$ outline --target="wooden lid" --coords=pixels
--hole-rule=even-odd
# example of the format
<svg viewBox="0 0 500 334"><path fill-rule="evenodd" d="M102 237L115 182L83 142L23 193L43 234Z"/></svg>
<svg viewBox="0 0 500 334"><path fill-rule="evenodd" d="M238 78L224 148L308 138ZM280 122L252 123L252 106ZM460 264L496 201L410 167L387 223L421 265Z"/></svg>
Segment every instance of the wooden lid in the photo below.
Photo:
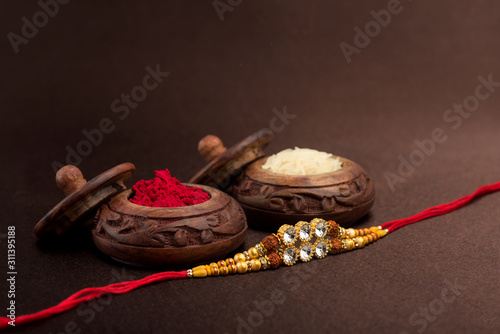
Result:
<svg viewBox="0 0 500 334"><path fill-rule="evenodd" d="M263 149L269 144L273 137L272 131L268 129L262 129L239 142L229 149L225 148L222 142L217 136L209 135L200 140L198 147L200 154L208 161L207 165L192 177L189 181L191 183L208 185L220 189L225 189L229 187L233 178L238 175L245 166L258 159L264 156Z"/></svg>
<svg viewBox="0 0 500 334"><path fill-rule="evenodd" d="M96 212L100 205L127 188L123 183L130 178L135 171L135 166L131 163L123 163L102 173L88 182L83 177L82 173L77 167L70 165L65 166L58 171L56 175L56 183L59 188L65 192L66 198L61 201L40 220L34 228L34 233L37 238L43 238L52 234L60 235L85 221L88 217Z"/></svg>

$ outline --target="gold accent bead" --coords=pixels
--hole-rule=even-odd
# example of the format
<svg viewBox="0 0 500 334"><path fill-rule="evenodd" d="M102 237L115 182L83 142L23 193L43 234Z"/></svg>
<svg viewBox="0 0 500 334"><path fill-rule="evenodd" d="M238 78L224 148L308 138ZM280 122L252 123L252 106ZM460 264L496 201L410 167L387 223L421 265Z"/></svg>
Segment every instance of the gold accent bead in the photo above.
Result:
<svg viewBox="0 0 500 334"><path fill-rule="evenodd" d="M229 258L225 260L227 266L234 265L235 263L234 259L233 258Z"/></svg>
<svg viewBox="0 0 500 334"><path fill-rule="evenodd" d="M260 270L261 266L261 264L260 260L257 259L253 259L249 262L251 263L251 267L252 271L256 271Z"/></svg>
<svg viewBox="0 0 500 334"><path fill-rule="evenodd" d="M251 264L251 260L247 260L249 261L246 261L247 267L247 272L251 272L252 270Z"/></svg>
<svg viewBox="0 0 500 334"><path fill-rule="evenodd" d="M220 275L228 275L229 272L228 267L224 266L220 266L222 267L219 267L219 271Z"/></svg>
<svg viewBox="0 0 500 334"><path fill-rule="evenodd" d="M261 256L265 255L267 254L267 250L261 241L258 245L260 246L260 250L262 251L260 255Z"/></svg>
<svg viewBox="0 0 500 334"><path fill-rule="evenodd" d="M219 274L219 268L217 264L215 263L211 263L211 274L214 276L218 276Z"/></svg>
<svg viewBox="0 0 500 334"><path fill-rule="evenodd" d="M226 266L226 262L223 260L221 260L217 262L217 265L220 267L224 267Z"/></svg>
<svg viewBox="0 0 500 334"><path fill-rule="evenodd" d="M209 277L210 275L211 277L211 269L209 265L206 265L204 266L206 271Z"/></svg>
<svg viewBox="0 0 500 334"><path fill-rule="evenodd" d="M231 264L227 266L228 270L229 273L231 274L235 274L237 271L236 265L235 264Z"/></svg>
<svg viewBox="0 0 500 334"><path fill-rule="evenodd" d="M365 228L361 231L363 231L362 236L364 236L372 232L367 228Z"/></svg>
<svg viewBox="0 0 500 334"><path fill-rule="evenodd" d="M349 228L346 230L346 234L348 238L353 238L357 236L357 234L355 230L351 228Z"/></svg>
<svg viewBox="0 0 500 334"><path fill-rule="evenodd" d="M259 260L261 263L261 268L264 270L268 269L269 265L269 260L267 256L268 255L264 255L264 256L259 259Z"/></svg>
<svg viewBox="0 0 500 334"><path fill-rule="evenodd" d="M247 265L247 263L243 261L239 262L237 262L236 267L238 273L241 274L246 273L248 268Z"/></svg>
<svg viewBox="0 0 500 334"><path fill-rule="evenodd" d="M355 243L356 248L363 248L365 244L363 237L359 236L353 239Z"/></svg>
<svg viewBox="0 0 500 334"><path fill-rule="evenodd" d="M324 221L325 224L327 228L327 232L326 235L330 235L331 233L332 228L332 224L328 221Z"/></svg>
<svg viewBox="0 0 500 334"><path fill-rule="evenodd" d="M242 253L237 253L234 257L234 259L235 263L244 262L246 261L246 256Z"/></svg>
<svg viewBox="0 0 500 334"><path fill-rule="evenodd" d="M384 237L388 232L387 228L386 230L378 230L375 232L379 237L380 238Z"/></svg>
<svg viewBox="0 0 500 334"><path fill-rule="evenodd" d="M344 241L343 239L344 246L345 244L345 249L348 251L353 250L355 246L354 241L351 239L345 239Z"/></svg>
<svg viewBox="0 0 500 334"><path fill-rule="evenodd" d="M196 267L195 267L192 269L193 271L201 269L204 269L205 267L205 265L200 265Z"/></svg>
<svg viewBox="0 0 500 334"><path fill-rule="evenodd" d="M259 257L259 253L257 249L255 247L251 247L248 251L248 253L251 259L257 259Z"/></svg>
<svg viewBox="0 0 500 334"><path fill-rule="evenodd" d="M206 277L207 277L208 274L207 271L204 266L198 266L200 267L193 268L193 277L199 278Z"/></svg>

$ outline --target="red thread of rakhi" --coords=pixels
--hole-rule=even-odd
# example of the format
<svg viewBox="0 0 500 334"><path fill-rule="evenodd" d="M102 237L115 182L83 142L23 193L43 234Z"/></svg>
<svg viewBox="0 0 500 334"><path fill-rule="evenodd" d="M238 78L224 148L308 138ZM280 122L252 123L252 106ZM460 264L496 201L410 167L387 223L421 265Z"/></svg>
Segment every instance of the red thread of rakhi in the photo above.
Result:
<svg viewBox="0 0 500 334"><path fill-rule="evenodd" d="M87 288L79 291L67 298L57 305L41 311L28 315L17 317L16 316L14 324L17 325L28 323L43 319L63 312L73 308L82 303L102 296L106 294L123 294L148 284L172 279L187 278L187 271L183 271L179 272L164 272L151 275L139 280L116 283L108 285L109 286ZM0 328L8 327L11 319L2 317L0 320Z"/></svg>
<svg viewBox="0 0 500 334"><path fill-rule="evenodd" d="M182 271L180 272L164 272L151 275L139 280L117 283L102 287L96 287L83 289L72 295L57 305L30 315L26 315L15 318L15 325L25 324L46 318L63 312L73 308L82 303L99 297L105 294L123 294L149 284L174 279L188 278L188 271ZM390 232L394 231L404 226L432 217L445 214L451 212L460 208L471 202L475 198L500 190L500 182L494 184L483 186L479 188L473 193L448 203L435 206L427 209L410 217L396 220L382 224L381 228ZM11 319L4 317L0 317L0 328L7 328Z"/></svg>
<svg viewBox="0 0 500 334"><path fill-rule="evenodd" d="M491 193L500 190L500 182L494 184L483 186L479 188L471 194L462 197L454 201L447 203L431 207L419 213L414 215L407 218L400 219L385 223L381 225L382 229L387 229L390 233L402 227L410 224L416 222L429 218L436 216L445 214L451 212L460 208L464 206L470 202L474 199L483 195Z"/></svg>

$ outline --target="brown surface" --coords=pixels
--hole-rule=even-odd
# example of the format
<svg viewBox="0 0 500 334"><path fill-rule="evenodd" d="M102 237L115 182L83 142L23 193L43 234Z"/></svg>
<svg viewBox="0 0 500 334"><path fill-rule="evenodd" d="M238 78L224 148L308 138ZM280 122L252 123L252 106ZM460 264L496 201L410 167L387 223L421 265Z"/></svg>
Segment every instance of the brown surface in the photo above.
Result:
<svg viewBox="0 0 500 334"><path fill-rule="evenodd" d="M230 143L272 123L277 111L297 115L286 124L274 120L275 139L265 152L270 154L295 145L327 151L356 161L368 171L378 196L370 215L357 226L366 227L413 214L431 205L449 201L500 179L500 86L467 118L446 123L442 115L476 91L479 75L500 81L500 6L498 2L404 1L402 10L348 65L338 45L343 41L352 44L355 26L362 27L373 18L369 11L387 9L387 1L242 2L220 22L211 2L153 2L108 4L75 1L61 7L58 13L15 55L6 37L0 44L2 61L1 99L2 119L1 253L5 254L7 225L17 226L17 312L24 315L54 305L79 289L146 276L156 271L136 269L110 260L93 246L89 231L74 234L71 240L37 244L32 235L33 226L62 196L54 186L53 160L65 164L66 145L74 149L85 137L81 130L96 129L103 118L110 118L115 128L79 164L86 175L97 175L105 168L129 160L138 168L128 187L141 178L152 178L154 170L167 168L185 182L204 165L197 151L198 140L210 132ZM426 324L425 333L499 333L499 286L500 194L492 194L454 213L403 228L360 250L263 273L161 283L77 309L17 330L21 333L59 333L75 326L83 333L205 333L236 333L240 319L259 321L258 308L265 301L274 301L253 333L303 332L416 333ZM418 148L414 141L430 138L435 128L441 128L447 136L421 164L391 190L383 174L398 173L399 157L406 159ZM158 86L134 109L112 112L111 103L137 86L157 63L164 73ZM31 17L40 8L37 2L3 1L0 31L20 33L23 16ZM250 229L244 247L255 245L266 233ZM427 320L417 312L430 307L440 312ZM6 308L6 280L0 286L2 308ZM448 287L456 282L457 291Z"/></svg>

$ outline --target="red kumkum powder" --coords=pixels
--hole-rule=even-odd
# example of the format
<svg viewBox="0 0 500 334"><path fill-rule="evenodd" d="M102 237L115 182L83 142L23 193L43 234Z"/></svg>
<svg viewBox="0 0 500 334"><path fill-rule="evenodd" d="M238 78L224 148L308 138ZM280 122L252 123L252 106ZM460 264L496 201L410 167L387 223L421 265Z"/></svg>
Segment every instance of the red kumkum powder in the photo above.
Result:
<svg viewBox="0 0 500 334"><path fill-rule="evenodd" d="M139 205L153 207L181 207L193 205L205 202L210 198L209 194L197 187L190 187L182 185L179 180L171 176L170 172L167 169L163 171L155 171L156 178L149 180L139 180L132 188L134 195L129 201Z"/></svg>

